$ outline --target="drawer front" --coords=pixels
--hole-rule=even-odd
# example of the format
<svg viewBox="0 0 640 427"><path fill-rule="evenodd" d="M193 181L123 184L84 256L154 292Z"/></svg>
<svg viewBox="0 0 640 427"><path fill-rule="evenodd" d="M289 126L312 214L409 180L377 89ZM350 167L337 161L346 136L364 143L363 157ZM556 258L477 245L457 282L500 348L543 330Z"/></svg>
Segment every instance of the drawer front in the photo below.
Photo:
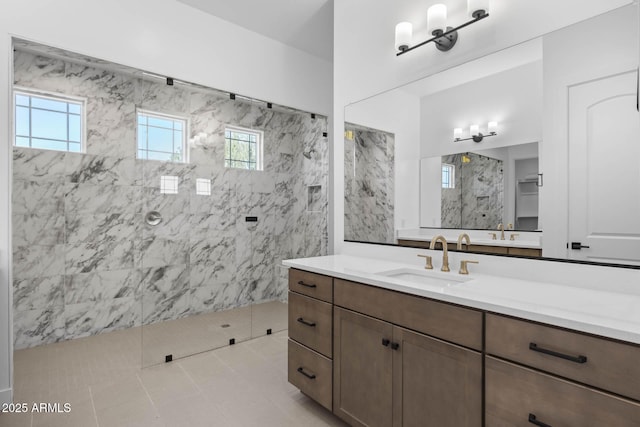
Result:
<svg viewBox="0 0 640 427"><path fill-rule="evenodd" d="M328 276L308 272L291 268L289 271L289 289L296 292L331 303L333 300L333 278Z"/></svg>
<svg viewBox="0 0 640 427"><path fill-rule="evenodd" d="M318 300L300 295L293 292L289 292L288 309L288 321L289 337L322 354L330 358L332 357L332 305Z"/></svg>
<svg viewBox="0 0 640 427"><path fill-rule="evenodd" d="M482 350L482 312L442 303L427 299L389 290L347 281L335 278L334 291L335 304L346 308L445 340L478 350Z"/></svg>
<svg viewBox="0 0 640 427"><path fill-rule="evenodd" d="M332 361L289 339L288 346L288 381L310 397L329 410L332 411Z"/></svg>
<svg viewBox="0 0 640 427"><path fill-rule="evenodd" d="M486 324L486 353L498 356L606 390L635 399L640 401L640 347L633 346L546 326L487 313Z"/></svg>
<svg viewBox="0 0 640 427"><path fill-rule="evenodd" d="M486 383L486 427L541 426L566 427L583 426L605 426L628 427L640 425L640 404L626 400L548 375L517 366L488 356L485 361Z"/></svg>

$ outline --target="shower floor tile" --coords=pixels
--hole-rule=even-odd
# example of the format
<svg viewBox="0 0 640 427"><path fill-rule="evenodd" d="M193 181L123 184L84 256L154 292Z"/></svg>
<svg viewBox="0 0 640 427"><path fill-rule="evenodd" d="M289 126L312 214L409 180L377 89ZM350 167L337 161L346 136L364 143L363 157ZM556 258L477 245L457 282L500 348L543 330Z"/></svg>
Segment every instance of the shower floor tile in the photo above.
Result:
<svg viewBox="0 0 640 427"><path fill-rule="evenodd" d="M220 345L227 344L234 325L242 325L243 332L248 327L246 339L250 337L252 324L255 333L266 334L254 325L270 325L274 331L286 328L286 304L274 302L253 306L253 310L239 309L224 318L216 314L196 316L166 323L164 331L158 323L153 331L136 328L16 351L14 355L14 403L36 403L71 403L71 413L0 414L0 427L24 426L28 427L45 426L172 426L342 426L347 425L287 383L287 330L224 347L141 369L143 353L164 354L163 340L176 338L196 340L215 336L200 331L216 324L215 332L221 334ZM231 328L218 328L220 322L230 322ZM202 343L196 343L191 348L202 348ZM185 333L186 323L191 333ZM145 332L148 340L142 340Z"/></svg>

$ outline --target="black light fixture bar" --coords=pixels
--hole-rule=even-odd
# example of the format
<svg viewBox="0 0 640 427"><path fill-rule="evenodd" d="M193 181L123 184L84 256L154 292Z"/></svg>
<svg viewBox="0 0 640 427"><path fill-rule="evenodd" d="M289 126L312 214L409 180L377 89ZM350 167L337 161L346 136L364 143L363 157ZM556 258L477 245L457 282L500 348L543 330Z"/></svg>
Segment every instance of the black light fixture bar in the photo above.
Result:
<svg viewBox="0 0 640 427"><path fill-rule="evenodd" d="M489 137L498 135L497 134L497 132L492 132L486 135L481 133L467 138L460 139L462 138L456 138L455 137L454 142L460 142L465 141L472 140L477 143L481 142L483 139Z"/></svg>
<svg viewBox="0 0 640 427"><path fill-rule="evenodd" d="M415 45L404 50L399 51L395 56L399 56L431 42L435 42L436 44L443 43L438 41L444 37L451 35L461 29L477 22L488 17L489 17L489 13L483 11L474 13L474 18L468 21L457 27L448 29L444 32L436 35L432 38ZM457 33L456 36L457 39Z"/></svg>

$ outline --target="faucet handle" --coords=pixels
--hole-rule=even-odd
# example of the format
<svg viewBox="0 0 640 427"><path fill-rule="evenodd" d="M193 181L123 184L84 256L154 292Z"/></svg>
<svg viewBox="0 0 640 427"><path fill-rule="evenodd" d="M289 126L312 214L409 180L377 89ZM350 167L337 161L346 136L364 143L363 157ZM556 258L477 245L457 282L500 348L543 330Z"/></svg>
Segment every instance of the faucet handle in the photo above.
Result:
<svg viewBox="0 0 640 427"><path fill-rule="evenodd" d="M518 234L520 233L512 233L510 236L510 240L513 241L517 240L515 238L515 237L520 235Z"/></svg>
<svg viewBox="0 0 640 427"><path fill-rule="evenodd" d="M508 223L507 228L507 230L513 230L513 225L512 223Z"/></svg>
<svg viewBox="0 0 640 427"><path fill-rule="evenodd" d="M468 263L479 264L479 261L467 260L461 260L460 263L460 267L459 274L464 275L468 275L469 273L467 266Z"/></svg>
<svg viewBox="0 0 640 427"><path fill-rule="evenodd" d="M418 255L418 257L422 257L425 258L425 269L433 269L432 261L432 257L428 255Z"/></svg>
<svg viewBox="0 0 640 427"><path fill-rule="evenodd" d="M491 236L492 236L492 240L497 240L497 233L495 233L489 232L491 233L487 233Z"/></svg>

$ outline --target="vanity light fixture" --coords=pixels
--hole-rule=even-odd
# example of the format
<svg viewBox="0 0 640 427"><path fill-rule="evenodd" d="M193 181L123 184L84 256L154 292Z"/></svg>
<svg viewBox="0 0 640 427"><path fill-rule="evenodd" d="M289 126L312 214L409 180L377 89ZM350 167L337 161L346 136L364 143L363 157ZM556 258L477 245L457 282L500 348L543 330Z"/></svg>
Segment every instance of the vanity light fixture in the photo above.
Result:
<svg viewBox="0 0 640 427"><path fill-rule="evenodd" d="M489 0L467 0L467 8L470 20L454 28L447 26L447 9L445 4L436 4L431 6L427 11L427 32L434 37L411 46L413 29L411 22L401 22L395 26L395 41L396 55L399 56L419 47L429 43L434 42L437 49L441 51L448 51L456 44L458 37L458 30L477 22L489 16Z"/></svg>
<svg viewBox="0 0 640 427"><path fill-rule="evenodd" d="M481 142L485 137L497 136L498 122L492 121L487 124L487 134L483 134L480 130L478 125L474 124L470 126L470 137L466 138L462 138L463 129L459 128L454 128L454 142L458 142L463 141L472 140L477 143Z"/></svg>

